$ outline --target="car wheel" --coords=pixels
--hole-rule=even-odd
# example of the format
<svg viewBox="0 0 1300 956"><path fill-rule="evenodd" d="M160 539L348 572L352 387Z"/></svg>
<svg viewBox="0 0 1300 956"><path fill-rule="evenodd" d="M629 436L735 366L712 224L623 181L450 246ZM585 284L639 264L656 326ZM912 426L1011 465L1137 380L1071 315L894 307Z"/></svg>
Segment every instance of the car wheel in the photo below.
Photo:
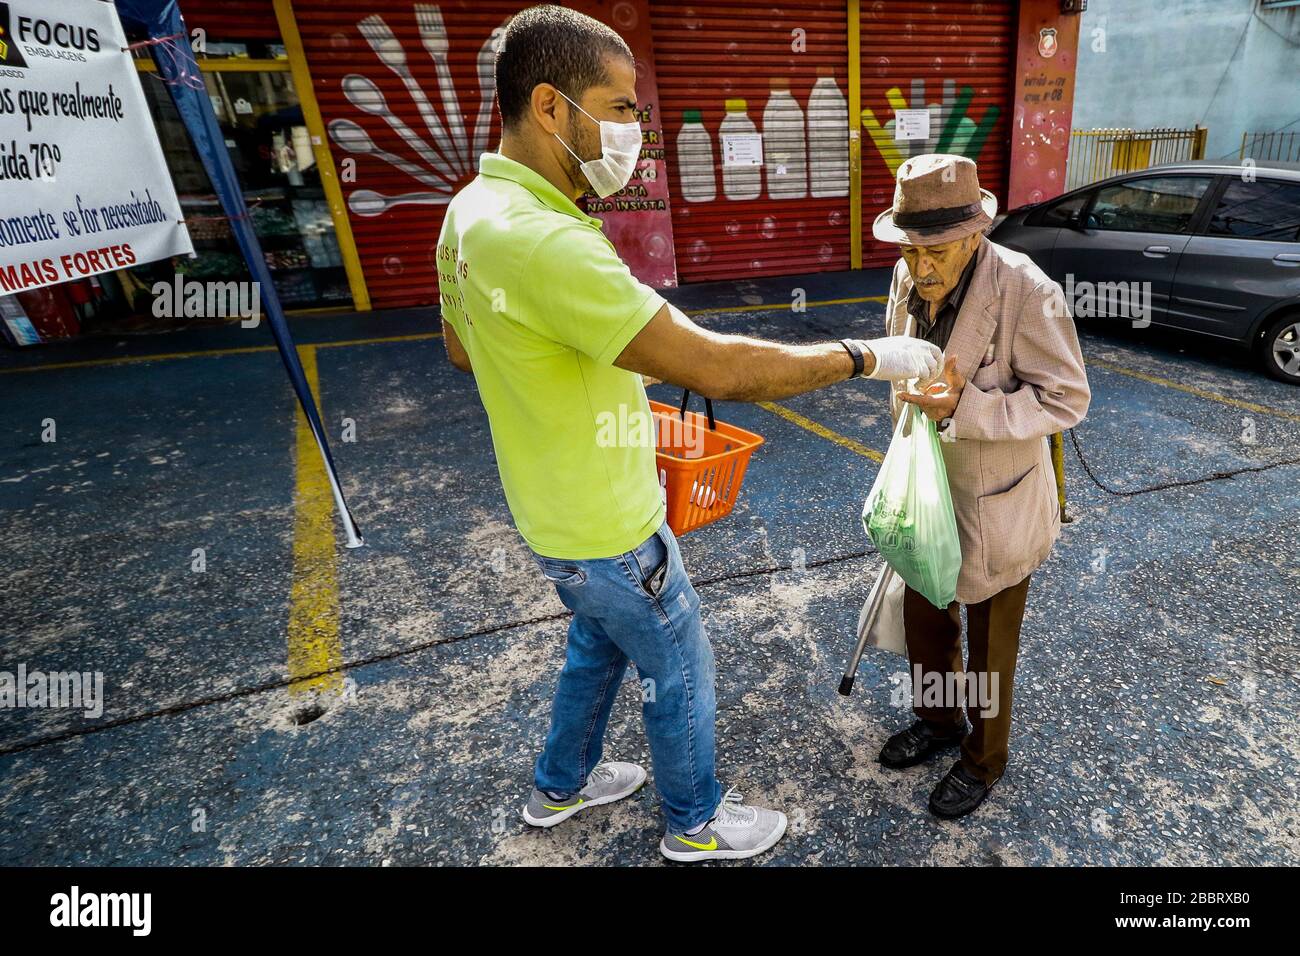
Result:
<svg viewBox="0 0 1300 956"><path fill-rule="evenodd" d="M1259 346L1259 357L1269 375L1279 380L1300 386L1300 313L1290 313L1273 322L1265 332Z"/></svg>

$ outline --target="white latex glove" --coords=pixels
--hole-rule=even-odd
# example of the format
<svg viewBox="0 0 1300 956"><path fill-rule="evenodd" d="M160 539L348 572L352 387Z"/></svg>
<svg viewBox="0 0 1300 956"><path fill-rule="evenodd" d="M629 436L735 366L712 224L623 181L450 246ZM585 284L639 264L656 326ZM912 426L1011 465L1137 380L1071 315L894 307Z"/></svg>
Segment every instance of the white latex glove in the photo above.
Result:
<svg viewBox="0 0 1300 956"><path fill-rule="evenodd" d="M877 380L902 381L919 378L926 382L937 374L942 362L942 352L937 346L922 339L909 336L890 336L871 340L860 341L860 346L870 351L875 358L874 369L864 377Z"/></svg>

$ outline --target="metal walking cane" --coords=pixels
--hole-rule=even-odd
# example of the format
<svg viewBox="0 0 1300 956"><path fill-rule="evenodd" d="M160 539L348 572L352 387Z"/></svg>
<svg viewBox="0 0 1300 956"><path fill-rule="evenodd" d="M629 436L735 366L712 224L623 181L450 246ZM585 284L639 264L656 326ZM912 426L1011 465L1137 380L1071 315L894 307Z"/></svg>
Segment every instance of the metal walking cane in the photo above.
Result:
<svg viewBox="0 0 1300 956"><path fill-rule="evenodd" d="M871 591L858 623L858 641L846 665L838 690L839 694L848 697L851 693L859 664L868 642L868 636L880 613L889 584L895 573L888 563L884 563Z"/></svg>

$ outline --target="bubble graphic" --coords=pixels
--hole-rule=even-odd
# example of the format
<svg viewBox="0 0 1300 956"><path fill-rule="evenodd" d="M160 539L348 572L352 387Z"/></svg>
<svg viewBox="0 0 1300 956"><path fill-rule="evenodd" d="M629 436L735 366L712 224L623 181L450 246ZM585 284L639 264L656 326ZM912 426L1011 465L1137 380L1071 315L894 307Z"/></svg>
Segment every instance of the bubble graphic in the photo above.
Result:
<svg viewBox="0 0 1300 956"><path fill-rule="evenodd" d="M619 2L614 5L612 12L613 25L620 30L627 31L636 27L639 18L635 7L630 2Z"/></svg>
<svg viewBox="0 0 1300 956"><path fill-rule="evenodd" d="M671 244L665 235L661 233L653 233L645 241L646 254L652 259L663 260L669 257L671 253Z"/></svg>

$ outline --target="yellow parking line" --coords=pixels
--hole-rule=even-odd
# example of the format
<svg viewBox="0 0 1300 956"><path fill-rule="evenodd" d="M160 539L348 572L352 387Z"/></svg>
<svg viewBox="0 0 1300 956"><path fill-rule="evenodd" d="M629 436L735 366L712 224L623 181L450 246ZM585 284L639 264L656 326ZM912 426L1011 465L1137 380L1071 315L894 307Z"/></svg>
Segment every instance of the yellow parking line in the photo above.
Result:
<svg viewBox="0 0 1300 956"><path fill-rule="evenodd" d="M274 344L233 348L202 350L68 362L9 368L0 368L0 374L9 374L79 368L124 365L146 362L218 357L234 355L274 352L278 349ZM441 332L368 338L318 343L307 347L325 348L426 340L442 338Z"/></svg>
<svg viewBox="0 0 1300 956"><path fill-rule="evenodd" d="M846 436L842 435L799 413L782 405L771 402L758 402L757 405L823 438L833 442L877 463L883 462L884 454Z"/></svg>
<svg viewBox="0 0 1300 956"><path fill-rule="evenodd" d="M689 316L696 315L720 313L739 313L757 311L771 311L792 309L791 304L781 303L767 303L761 304L705 309L688 310L683 313ZM805 303L804 308L830 305L853 304L868 302L887 302L888 296L870 296L816 301Z"/></svg>
<svg viewBox="0 0 1300 956"><path fill-rule="evenodd" d="M66 362L6 368L0 368L0 374L13 374L81 368L135 364L143 362L163 361L228 355L251 354L276 350L274 346L252 346L238 348L169 353Z"/></svg>
<svg viewBox="0 0 1300 956"><path fill-rule="evenodd" d="M320 673L341 666L343 658L339 624L339 597L333 516L334 504L328 478L316 440L299 405L296 429L296 474L293 557L288 630L288 668L291 694L333 692L342 686L342 672ZM320 401L316 346L305 346L298 349L304 373L319 408Z"/></svg>
<svg viewBox="0 0 1300 956"><path fill-rule="evenodd" d="M346 347L397 342L410 342L442 338L442 332L433 333L417 333L408 335L357 339L315 343L315 348L323 348Z"/></svg>
<svg viewBox="0 0 1300 956"><path fill-rule="evenodd" d="M1261 414L1277 417L1287 420L1300 422L1300 415L1249 402L1154 375L1104 361L1085 358L1085 367L1096 367L1194 395L1198 397Z"/></svg>

